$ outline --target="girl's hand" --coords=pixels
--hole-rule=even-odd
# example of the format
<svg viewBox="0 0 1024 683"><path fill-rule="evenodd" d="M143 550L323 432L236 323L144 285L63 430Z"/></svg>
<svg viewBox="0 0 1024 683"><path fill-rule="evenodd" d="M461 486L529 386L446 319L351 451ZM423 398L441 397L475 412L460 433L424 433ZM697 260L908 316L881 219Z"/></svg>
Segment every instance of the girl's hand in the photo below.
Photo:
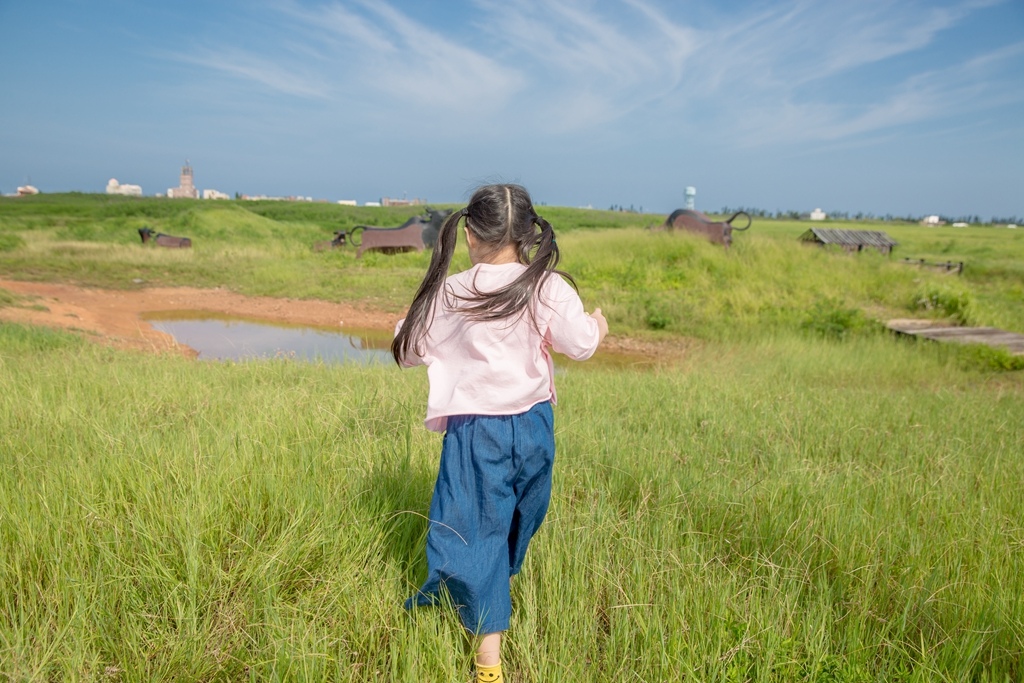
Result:
<svg viewBox="0 0 1024 683"><path fill-rule="evenodd" d="M599 345L608 333L608 324L600 308L596 308L590 316L597 321L599 330Z"/></svg>

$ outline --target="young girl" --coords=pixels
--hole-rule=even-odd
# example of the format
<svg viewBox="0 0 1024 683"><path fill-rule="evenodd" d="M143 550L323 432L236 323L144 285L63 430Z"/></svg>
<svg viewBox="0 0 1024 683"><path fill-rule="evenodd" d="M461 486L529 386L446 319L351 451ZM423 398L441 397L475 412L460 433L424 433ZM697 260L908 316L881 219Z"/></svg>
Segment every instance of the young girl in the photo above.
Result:
<svg viewBox="0 0 1024 683"><path fill-rule="evenodd" d="M607 324L599 308L588 316L576 291L559 276L559 252L551 225L537 214L525 188L505 184L480 187L465 208L445 220L427 272L404 320L399 322L391 351L401 367L426 364L429 382L426 427L444 434L439 472L430 505L427 549L428 577L418 593L405 606L434 604L443 588L450 596L466 629L479 637L476 658L477 681L503 681L500 663L501 633L509 627L511 608L509 579L520 571L529 542L543 521L549 503L554 450L552 403L556 403L551 349L580 361L591 357L607 332ZM473 268L446 278L462 221Z"/></svg>

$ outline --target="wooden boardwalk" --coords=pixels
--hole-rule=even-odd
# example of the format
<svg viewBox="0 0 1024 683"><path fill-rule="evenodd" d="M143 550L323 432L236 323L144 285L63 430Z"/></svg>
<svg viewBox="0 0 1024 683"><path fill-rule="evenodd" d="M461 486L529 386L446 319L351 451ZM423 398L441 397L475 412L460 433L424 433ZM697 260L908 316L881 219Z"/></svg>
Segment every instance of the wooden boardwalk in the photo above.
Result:
<svg viewBox="0 0 1024 683"><path fill-rule="evenodd" d="M934 321L911 319L898 319L887 322L888 329L899 333L921 337L936 341L945 341L967 344L981 344L1003 349L1014 355L1024 355L1024 335L989 327L957 327L938 324Z"/></svg>

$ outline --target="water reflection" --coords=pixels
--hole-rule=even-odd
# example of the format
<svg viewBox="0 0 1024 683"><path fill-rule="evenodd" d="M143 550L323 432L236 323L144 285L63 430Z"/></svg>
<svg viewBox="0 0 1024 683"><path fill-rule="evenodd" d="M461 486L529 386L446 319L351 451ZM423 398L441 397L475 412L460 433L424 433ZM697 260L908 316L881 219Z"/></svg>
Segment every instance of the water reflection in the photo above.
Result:
<svg viewBox="0 0 1024 683"><path fill-rule="evenodd" d="M266 322L192 311L184 312L173 311L147 315L146 319L153 328L173 336L177 343L185 345L195 350L200 360L238 360L284 358L313 362L355 363L360 364L393 363L389 350L391 338L388 333L374 330L338 330L305 326L270 324Z"/></svg>
<svg viewBox="0 0 1024 683"><path fill-rule="evenodd" d="M369 364L394 362L390 353L391 333L381 330L324 328L301 325L291 325L194 311L167 311L147 314L146 319L153 328L170 335L179 343L194 349L201 360L239 360L285 358L311 362L319 362ZM554 353L556 373L570 366L630 368L637 369L655 367L658 361L642 355L601 350L586 363L576 363Z"/></svg>

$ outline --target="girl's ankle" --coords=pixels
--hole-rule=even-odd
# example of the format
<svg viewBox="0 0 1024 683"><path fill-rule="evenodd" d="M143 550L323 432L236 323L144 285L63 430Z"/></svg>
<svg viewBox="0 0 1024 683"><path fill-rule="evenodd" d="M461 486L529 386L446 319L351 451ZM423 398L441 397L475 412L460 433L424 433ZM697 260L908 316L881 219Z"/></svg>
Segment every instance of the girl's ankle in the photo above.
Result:
<svg viewBox="0 0 1024 683"><path fill-rule="evenodd" d="M475 679L477 683L504 683L501 664L500 661L492 665L486 665L476 664L476 677Z"/></svg>

